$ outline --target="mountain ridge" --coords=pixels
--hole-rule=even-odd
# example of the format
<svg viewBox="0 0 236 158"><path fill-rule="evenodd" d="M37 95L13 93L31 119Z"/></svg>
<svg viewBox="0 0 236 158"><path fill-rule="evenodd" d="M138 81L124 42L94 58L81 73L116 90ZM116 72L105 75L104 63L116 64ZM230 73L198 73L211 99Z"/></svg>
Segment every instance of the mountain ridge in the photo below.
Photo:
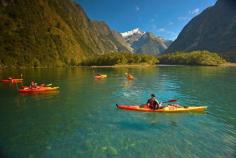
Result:
<svg viewBox="0 0 236 158"><path fill-rule="evenodd" d="M135 29L125 32L121 33L122 36L125 40L130 46L133 50L134 53L141 53L145 54L158 55L164 52L168 47L171 43L173 41L163 39L163 38L157 36L153 33L149 32L145 32L138 28L135 28Z"/></svg>
<svg viewBox="0 0 236 158"><path fill-rule="evenodd" d="M236 1L232 0L218 0L215 5L210 7L206 9L201 13L192 19L183 29L177 38L170 46L166 51L167 52L185 51L202 50L206 50L214 52L218 52L220 55L224 57L230 61L236 61Z"/></svg>

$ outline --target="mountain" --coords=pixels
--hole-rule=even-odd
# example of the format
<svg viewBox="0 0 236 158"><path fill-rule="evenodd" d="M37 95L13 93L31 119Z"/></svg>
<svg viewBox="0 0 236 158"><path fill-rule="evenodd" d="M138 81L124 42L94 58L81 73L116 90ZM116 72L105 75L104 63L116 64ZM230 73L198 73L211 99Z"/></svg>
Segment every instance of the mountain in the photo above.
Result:
<svg viewBox="0 0 236 158"><path fill-rule="evenodd" d="M152 33L148 32L144 32L142 31L138 28L132 30L127 32L121 33L122 36L129 45L133 50L133 52L138 53L142 53L156 55L163 53L168 47L171 43L172 41L162 39L162 38L156 36Z"/></svg>
<svg viewBox="0 0 236 158"><path fill-rule="evenodd" d="M121 32L122 37L126 40L125 41L131 45L136 41L140 39L140 38L146 33L142 31L138 28L134 29L133 30L122 33Z"/></svg>
<svg viewBox="0 0 236 158"><path fill-rule="evenodd" d="M124 47L130 52L133 52L133 48L131 47L129 43L128 44L124 38L123 38L121 34L115 31L112 31L113 37Z"/></svg>
<svg viewBox="0 0 236 158"><path fill-rule="evenodd" d="M166 52L186 51L199 50L206 50L210 51L217 52L221 55L227 59L231 61L236 61L236 0L218 0L214 6L210 7L205 10L200 14L192 19L184 28L181 32L178 37L171 45Z"/></svg>
<svg viewBox="0 0 236 158"><path fill-rule="evenodd" d="M161 38L155 36L153 33L147 32L138 40L133 43L132 46L134 48L135 52L140 53L144 53L148 54L157 55L162 53L167 49L170 44L170 41L167 41Z"/></svg>
<svg viewBox="0 0 236 158"><path fill-rule="evenodd" d="M70 0L0 0L0 65L27 66L52 66L75 65L79 64L82 60L88 56L101 53L123 51L130 51L119 40L115 34L104 22L98 21L91 21L83 10L80 5Z"/></svg>

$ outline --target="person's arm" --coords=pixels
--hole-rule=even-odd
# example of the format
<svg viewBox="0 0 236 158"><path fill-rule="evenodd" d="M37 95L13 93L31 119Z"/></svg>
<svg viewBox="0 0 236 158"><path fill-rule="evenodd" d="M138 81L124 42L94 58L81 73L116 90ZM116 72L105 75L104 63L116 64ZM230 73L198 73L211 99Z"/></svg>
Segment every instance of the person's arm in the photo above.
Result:
<svg viewBox="0 0 236 158"><path fill-rule="evenodd" d="M160 103L156 98L155 101L156 101L159 106L160 104Z"/></svg>

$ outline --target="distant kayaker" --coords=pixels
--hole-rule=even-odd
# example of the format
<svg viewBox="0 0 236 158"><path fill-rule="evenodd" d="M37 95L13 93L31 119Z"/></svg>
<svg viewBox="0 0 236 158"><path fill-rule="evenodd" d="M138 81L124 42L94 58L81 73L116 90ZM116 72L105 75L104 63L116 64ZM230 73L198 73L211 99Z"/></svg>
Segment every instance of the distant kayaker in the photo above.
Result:
<svg viewBox="0 0 236 158"><path fill-rule="evenodd" d="M157 109L161 108L161 103L157 100L155 95L153 94L151 94L151 98L149 100L148 98L147 105L148 107L154 110Z"/></svg>
<svg viewBox="0 0 236 158"><path fill-rule="evenodd" d="M37 83L33 81L31 81L30 88L36 88L37 87Z"/></svg>
<svg viewBox="0 0 236 158"><path fill-rule="evenodd" d="M129 73L125 73L126 76L128 80L133 80L134 79L133 75L132 75Z"/></svg>

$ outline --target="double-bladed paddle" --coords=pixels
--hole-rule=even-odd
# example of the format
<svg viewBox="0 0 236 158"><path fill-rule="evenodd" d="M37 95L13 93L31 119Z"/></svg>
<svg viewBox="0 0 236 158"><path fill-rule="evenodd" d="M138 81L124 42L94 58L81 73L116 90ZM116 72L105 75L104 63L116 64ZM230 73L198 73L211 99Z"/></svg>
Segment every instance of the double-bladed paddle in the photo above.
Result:
<svg viewBox="0 0 236 158"><path fill-rule="evenodd" d="M161 103L163 103L176 102L178 100L176 99L172 99L174 100L170 100L163 102Z"/></svg>

